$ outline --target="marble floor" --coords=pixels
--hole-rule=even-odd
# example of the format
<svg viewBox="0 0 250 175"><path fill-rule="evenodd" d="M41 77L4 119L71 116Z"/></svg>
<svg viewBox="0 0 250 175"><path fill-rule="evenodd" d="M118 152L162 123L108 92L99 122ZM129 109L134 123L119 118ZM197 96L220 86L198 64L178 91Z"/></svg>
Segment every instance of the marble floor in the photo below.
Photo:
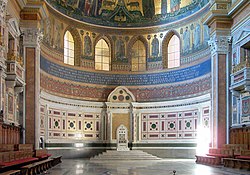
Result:
<svg viewBox="0 0 250 175"><path fill-rule="evenodd" d="M110 161L96 162L92 162L86 159L63 159L61 164L58 165L49 170L46 174L57 175L175 175L235 175L250 175L250 171L234 169L230 168L226 168L222 166L209 166L198 164L196 164L194 159L165 159L157 161ZM177 173L173 173L174 170Z"/></svg>

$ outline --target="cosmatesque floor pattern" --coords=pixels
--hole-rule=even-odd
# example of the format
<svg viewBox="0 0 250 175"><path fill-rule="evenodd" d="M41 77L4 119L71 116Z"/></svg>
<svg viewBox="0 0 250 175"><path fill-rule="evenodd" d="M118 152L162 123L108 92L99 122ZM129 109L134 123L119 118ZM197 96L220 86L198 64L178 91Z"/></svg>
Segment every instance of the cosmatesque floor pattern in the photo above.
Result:
<svg viewBox="0 0 250 175"><path fill-rule="evenodd" d="M176 171L175 175L250 175L250 171L234 169L230 168L226 168L222 166L208 166L195 163L195 160L191 159L165 159L158 161L110 161L96 162L92 162L86 159L63 159L61 164L58 165L49 170L46 174L57 175L174 175L173 171Z"/></svg>

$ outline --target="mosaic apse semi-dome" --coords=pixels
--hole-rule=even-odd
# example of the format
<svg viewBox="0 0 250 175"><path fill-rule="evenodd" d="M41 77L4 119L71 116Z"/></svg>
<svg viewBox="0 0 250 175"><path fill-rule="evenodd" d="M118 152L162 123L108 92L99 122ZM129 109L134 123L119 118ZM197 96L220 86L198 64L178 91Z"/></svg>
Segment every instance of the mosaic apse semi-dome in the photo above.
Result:
<svg viewBox="0 0 250 175"><path fill-rule="evenodd" d="M120 27L141 27L157 25L164 24L179 20L191 15L198 11L206 5L210 0L147 0L46 0L51 6L59 11L64 14L68 16L81 21L99 25L111 26Z"/></svg>

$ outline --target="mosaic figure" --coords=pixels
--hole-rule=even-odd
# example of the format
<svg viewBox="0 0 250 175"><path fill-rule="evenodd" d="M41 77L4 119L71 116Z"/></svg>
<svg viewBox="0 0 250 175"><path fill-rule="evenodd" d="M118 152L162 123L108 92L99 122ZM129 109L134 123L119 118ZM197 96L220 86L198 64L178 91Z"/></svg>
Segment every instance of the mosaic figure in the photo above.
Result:
<svg viewBox="0 0 250 175"><path fill-rule="evenodd" d="M154 0L142 0L142 4L143 8L144 17L148 18L152 18L155 14L155 9Z"/></svg>
<svg viewBox="0 0 250 175"><path fill-rule="evenodd" d="M125 59L125 45L124 41L120 38L116 43L116 57L117 59L122 60L124 57Z"/></svg>
<svg viewBox="0 0 250 175"><path fill-rule="evenodd" d="M167 0L161 0L161 14L165 15L166 13L167 15Z"/></svg>
<svg viewBox="0 0 250 175"><path fill-rule="evenodd" d="M84 13L86 16L90 16L90 13L93 0L85 0L85 6Z"/></svg>
<svg viewBox="0 0 250 175"><path fill-rule="evenodd" d="M71 8L76 9L78 7L79 3L80 0L69 0L71 1L67 1L67 6L70 6Z"/></svg>
<svg viewBox="0 0 250 175"><path fill-rule="evenodd" d="M57 48L61 48L61 32L59 24L57 24L55 30L57 33L57 35L55 35L55 47Z"/></svg>
<svg viewBox="0 0 250 175"><path fill-rule="evenodd" d="M209 31L210 33L209 28L207 25L204 25L204 40L207 44L207 41L209 41L210 37Z"/></svg>
<svg viewBox="0 0 250 175"><path fill-rule="evenodd" d="M170 9L171 13L172 13L179 10L180 8L180 6L181 0L170 0Z"/></svg>
<svg viewBox="0 0 250 175"><path fill-rule="evenodd" d="M80 0L79 5L78 3L78 8L82 13L83 14L84 14L85 8L85 0Z"/></svg>
<svg viewBox="0 0 250 175"><path fill-rule="evenodd" d="M101 10L102 0L92 0L92 4L90 12L90 16L98 16L99 14L100 8Z"/></svg>
<svg viewBox="0 0 250 175"><path fill-rule="evenodd" d="M183 34L184 48L184 52L188 52L190 48L190 33L188 28L187 26Z"/></svg>
<svg viewBox="0 0 250 175"><path fill-rule="evenodd" d="M201 33L200 29L200 25L198 23L195 28L194 35L194 48L197 49L200 45L200 33L201 35L200 31Z"/></svg>
<svg viewBox="0 0 250 175"><path fill-rule="evenodd" d="M140 5L139 1L135 1L127 0L126 6L127 4L128 9L133 11L134 10L140 10Z"/></svg>
<svg viewBox="0 0 250 175"><path fill-rule="evenodd" d="M51 25L50 20L51 19L47 18L46 23L46 37L45 38L46 42L50 44L51 34Z"/></svg>
<svg viewBox="0 0 250 175"><path fill-rule="evenodd" d="M153 39L151 44L152 48L152 55L153 57L157 57L159 54L159 40L157 39L157 35L154 35L154 39Z"/></svg>
<svg viewBox="0 0 250 175"><path fill-rule="evenodd" d="M92 45L91 40L89 36L89 33L87 32L85 37L84 38L84 54L87 55L91 55L92 51Z"/></svg>

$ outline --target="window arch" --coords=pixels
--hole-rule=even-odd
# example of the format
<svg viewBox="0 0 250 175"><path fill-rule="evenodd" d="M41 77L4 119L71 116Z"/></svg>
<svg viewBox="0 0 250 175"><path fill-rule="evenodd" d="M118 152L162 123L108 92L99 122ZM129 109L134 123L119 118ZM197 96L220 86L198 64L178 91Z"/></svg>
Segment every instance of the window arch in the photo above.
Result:
<svg viewBox="0 0 250 175"><path fill-rule="evenodd" d="M134 44L132 48L132 55L131 62L132 62L131 66L131 70L134 71L145 71L146 69L146 50L145 46L143 42L139 40L137 40Z"/></svg>
<svg viewBox="0 0 250 175"><path fill-rule="evenodd" d="M110 49L107 43L104 39L100 39L97 43L95 47L95 68L96 70L100 70L109 71L110 69L110 60L111 58Z"/></svg>
<svg viewBox="0 0 250 175"><path fill-rule="evenodd" d="M69 31L66 31L65 35L64 36L64 62L65 64L74 65L75 55L75 44L74 39L72 35Z"/></svg>
<svg viewBox="0 0 250 175"><path fill-rule="evenodd" d="M179 67L180 65L180 40L178 36L174 34L170 39L167 47L168 49L167 58L168 56L168 68L170 68Z"/></svg>

